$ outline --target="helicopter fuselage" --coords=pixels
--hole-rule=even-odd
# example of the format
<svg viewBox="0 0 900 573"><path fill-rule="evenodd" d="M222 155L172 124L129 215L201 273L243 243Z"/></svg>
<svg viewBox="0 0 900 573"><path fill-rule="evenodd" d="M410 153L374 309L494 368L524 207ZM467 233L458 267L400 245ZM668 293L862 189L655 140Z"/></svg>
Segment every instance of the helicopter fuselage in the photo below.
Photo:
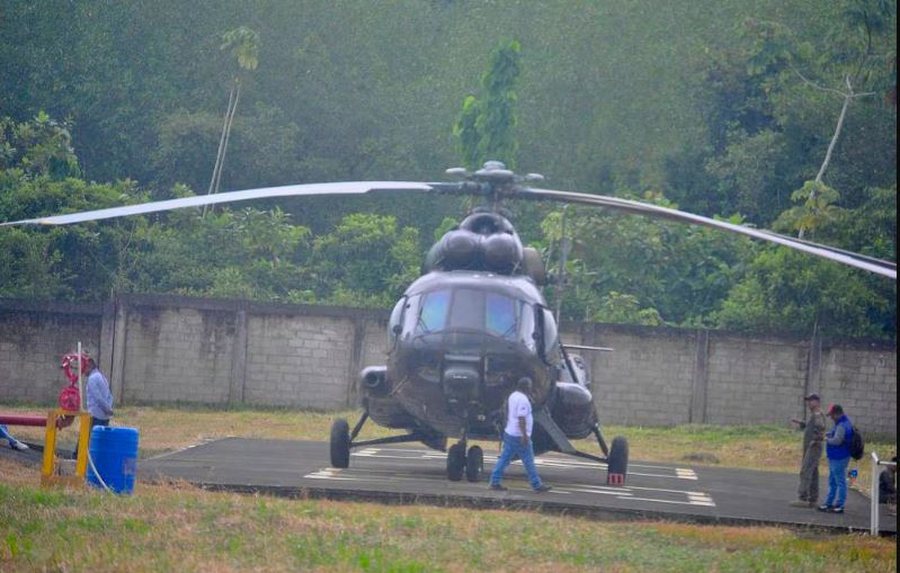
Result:
<svg viewBox="0 0 900 573"><path fill-rule="evenodd" d="M526 375L533 380L532 401L537 409L547 401L557 377L558 358L555 322L539 290L529 278L522 275L506 276L483 271L432 271L421 277L410 286L395 307L389 322L390 349L383 379L366 384L369 413L375 422L388 427L414 427L452 438L492 438L498 436L498 425L505 420L505 401L518 379Z"/></svg>

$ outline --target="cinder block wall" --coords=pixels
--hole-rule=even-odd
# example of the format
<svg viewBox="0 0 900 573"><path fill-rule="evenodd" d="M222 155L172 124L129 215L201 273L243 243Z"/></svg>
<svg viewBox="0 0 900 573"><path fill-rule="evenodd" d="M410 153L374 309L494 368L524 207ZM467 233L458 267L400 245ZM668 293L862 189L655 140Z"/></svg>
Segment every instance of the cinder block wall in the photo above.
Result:
<svg viewBox="0 0 900 573"><path fill-rule="evenodd" d="M99 357L103 309L101 305L76 305L0 300L0 401L11 400L46 404L51 407L55 406L59 392L68 382L60 368L62 356L75 351L80 340L84 350L95 357Z"/></svg>
<svg viewBox="0 0 900 573"><path fill-rule="evenodd" d="M23 401L53 405L65 381L59 369L60 358L81 340L86 350L98 357L119 403L182 402L214 405L237 404L274 405L329 410L356 405L358 374L361 367L385 363L387 312L162 296L134 295L120 298L116 305L76 305L0 300L0 401ZM610 347L615 351L582 353L592 368L593 386L602 423L638 425L780 423L803 414L803 394L818 390L826 402L839 402L864 430L896 436L896 344L882 342L809 340L780 336L751 336L715 331L599 324L565 323L562 328L564 342Z"/></svg>

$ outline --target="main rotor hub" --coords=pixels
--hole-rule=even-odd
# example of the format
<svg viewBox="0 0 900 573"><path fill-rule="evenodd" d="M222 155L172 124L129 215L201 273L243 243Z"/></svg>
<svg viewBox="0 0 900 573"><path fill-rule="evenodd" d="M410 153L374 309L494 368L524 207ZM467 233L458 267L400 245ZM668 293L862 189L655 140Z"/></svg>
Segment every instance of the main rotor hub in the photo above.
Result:
<svg viewBox="0 0 900 573"><path fill-rule="evenodd" d="M485 197L490 203L490 208L495 211L499 209L499 204L503 199L514 196L522 187L521 183L543 181L545 177L536 173L530 173L523 176L517 175L514 171L507 169L503 162L492 160L484 163L482 168L473 173L464 168L452 168L445 171L448 175L461 178L466 180L458 190L464 193L470 193Z"/></svg>

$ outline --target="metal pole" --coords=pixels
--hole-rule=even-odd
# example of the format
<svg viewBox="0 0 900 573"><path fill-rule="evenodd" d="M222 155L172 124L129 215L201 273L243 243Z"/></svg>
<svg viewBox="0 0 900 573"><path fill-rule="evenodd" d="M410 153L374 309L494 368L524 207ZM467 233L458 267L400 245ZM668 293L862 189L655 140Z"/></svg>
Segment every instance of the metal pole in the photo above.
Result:
<svg viewBox="0 0 900 573"><path fill-rule="evenodd" d="M879 472L879 459L876 453L873 451L870 455L872 461L870 495L870 534L876 537L879 533Z"/></svg>
<svg viewBox="0 0 900 573"><path fill-rule="evenodd" d="M77 354L78 376L79 400L79 412L84 412L85 408L85 402L82 374L82 345L81 341L77 341Z"/></svg>

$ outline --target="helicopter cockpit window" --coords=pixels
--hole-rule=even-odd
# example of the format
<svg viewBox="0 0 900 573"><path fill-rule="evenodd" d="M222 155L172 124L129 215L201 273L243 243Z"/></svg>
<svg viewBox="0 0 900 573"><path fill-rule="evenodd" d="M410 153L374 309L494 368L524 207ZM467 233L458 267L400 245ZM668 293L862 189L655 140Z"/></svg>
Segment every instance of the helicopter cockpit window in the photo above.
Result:
<svg viewBox="0 0 900 573"><path fill-rule="evenodd" d="M503 338L515 339L516 335L517 319L517 306L516 301L508 297L493 293L485 293L485 327L488 333L499 336Z"/></svg>
<svg viewBox="0 0 900 573"><path fill-rule="evenodd" d="M424 333L428 333L442 330L446 327L448 311L450 304L450 291L445 289L431 292L425 295L421 304L417 332Z"/></svg>
<svg viewBox="0 0 900 573"><path fill-rule="evenodd" d="M459 288L452 291L445 289L435 291L422 295L421 304L418 310L419 318L414 331L418 334L426 334L441 331L447 328L483 332L490 335L510 340L516 340L519 336L525 344L534 344L534 321L532 317L526 324L520 324L523 311L527 304L501 294L465 288ZM407 310L406 318L404 322L408 323L411 310ZM523 327L527 329L527 333L523 332ZM527 311L531 313L530 306Z"/></svg>
<svg viewBox="0 0 900 573"><path fill-rule="evenodd" d="M484 301L483 292L471 289L460 288L455 290L453 297L453 303L450 315L450 326L454 328L472 330L483 330L485 321L483 307Z"/></svg>

